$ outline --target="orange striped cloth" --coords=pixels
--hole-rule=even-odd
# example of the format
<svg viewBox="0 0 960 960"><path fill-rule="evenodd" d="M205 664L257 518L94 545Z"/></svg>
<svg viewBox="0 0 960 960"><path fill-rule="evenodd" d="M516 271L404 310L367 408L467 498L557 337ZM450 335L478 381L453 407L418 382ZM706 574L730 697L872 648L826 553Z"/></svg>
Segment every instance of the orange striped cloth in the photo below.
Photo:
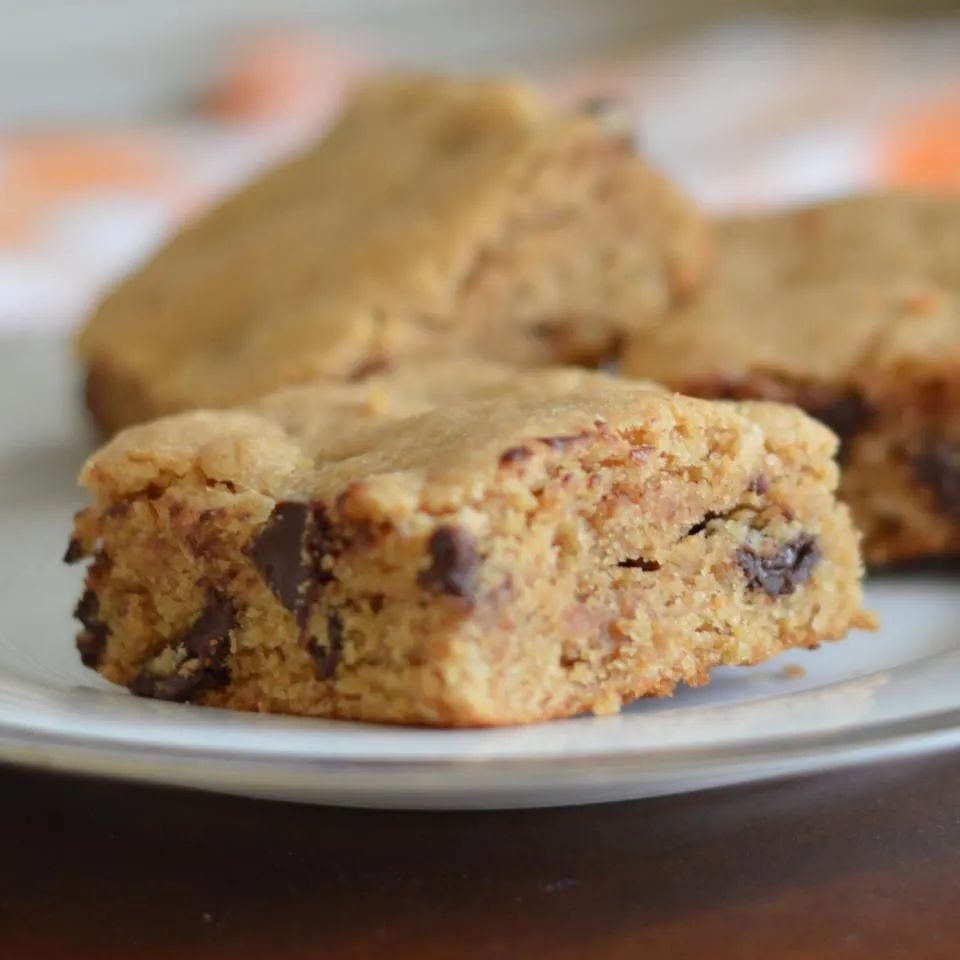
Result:
<svg viewBox="0 0 960 960"><path fill-rule="evenodd" d="M646 48L620 60L539 78L561 103L604 95L620 99L634 122L641 147L712 210L767 206L885 185L960 190L960 19L889 24L805 25L773 21L743 21L667 46ZM349 53L300 34L274 33L241 45L224 80L182 122L136 128L0 135L0 329L52 327L73 324L103 288L149 252L174 226L260 167L298 147L324 129L350 87L374 67Z"/></svg>

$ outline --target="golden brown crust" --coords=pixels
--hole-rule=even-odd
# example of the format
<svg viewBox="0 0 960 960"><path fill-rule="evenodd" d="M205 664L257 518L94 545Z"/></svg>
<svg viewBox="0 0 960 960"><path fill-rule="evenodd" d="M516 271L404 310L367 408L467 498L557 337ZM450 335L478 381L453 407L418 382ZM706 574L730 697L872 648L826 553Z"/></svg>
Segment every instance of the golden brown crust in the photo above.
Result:
<svg viewBox="0 0 960 960"><path fill-rule="evenodd" d="M461 354L528 364L601 360L625 329L648 321L691 291L706 270L708 239L704 222L675 189L591 116L555 114L524 87L504 82L408 77L375 83L358 96L326 139L315 148L261 177L178 235L100 304L78 339L79 353L90 370L93 413L110 428L193 407L239 404L272 389L321 377L354 378L404 358Z"/></svg>

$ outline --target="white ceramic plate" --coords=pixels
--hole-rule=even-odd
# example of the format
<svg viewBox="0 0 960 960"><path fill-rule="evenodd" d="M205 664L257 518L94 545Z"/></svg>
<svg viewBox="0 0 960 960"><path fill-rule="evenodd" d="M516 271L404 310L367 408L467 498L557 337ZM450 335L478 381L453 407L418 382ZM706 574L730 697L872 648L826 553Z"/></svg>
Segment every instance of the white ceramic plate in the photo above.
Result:
<svg viewBox="0 0 960 960"><path fill-rule="evenodd" d="M70 611L78 595L82 572L61 564L72 512L84 502L73 478L94 440L79 409L77 379L61 342L0 340L0 759L63 770L302 801L385 807L464 808L550 805L643 797L896 756L960 743L960 593L949 573L889 578L870 584L868 601L885 622L880 634L860 634L815 652L795 652L758 668L717 671L710 687L683 691L669 701L639 703L613 718L581 718L521 728L479 731L436 731L251 715L136 699L80 666L74 650Z"/></svg>

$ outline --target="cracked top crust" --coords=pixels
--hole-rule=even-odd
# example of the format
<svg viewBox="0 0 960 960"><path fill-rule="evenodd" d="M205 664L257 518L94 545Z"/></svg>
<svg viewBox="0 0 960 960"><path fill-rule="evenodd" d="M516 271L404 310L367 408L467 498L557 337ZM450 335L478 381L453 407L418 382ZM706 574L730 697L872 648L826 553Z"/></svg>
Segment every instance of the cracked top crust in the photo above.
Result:
<svg viewBox="0 0 960 960"><path fill-rule="evenodd" d="M394 510L425 503L439 511L461 507L498 478L498 471L519 460L542 459L605 431L627 433L640 461L657 451L650 463L671 464L672 449L682 447L686 464L722 451L747 484L771 452L793 469L816 471L832 488L836 483L834 434L797 410L776 404L707 402L667 393L655 386L570 368L557 368L521 373L497 365L449 361L407 368L357 384L324 383L280 392L247 409L192 412L124 431L87 461L81 479L101 504L175 482L202 487L221 484L274 499L328 500L362 485L364 498ZM689 482L699 483L694 469Z"/></svg>
<svg viewBox="0 0 960 960"><path fill-rule="evenodd" d="M89 370L88 401L101 421L112 428L183 408L240 404L273 389L325 376L355 378L404 357L464 353L506 359L498 351L535 363L603 354L611 337L602 323L602 337L580 318L609 315L633 323L661 312L697 285L707 262L707 228L690 205L594 116L554 113L530 91L513 83L413 76L379 82L362 91L324 141L243 189L172 240L101 303L77 342Z"/></svg>

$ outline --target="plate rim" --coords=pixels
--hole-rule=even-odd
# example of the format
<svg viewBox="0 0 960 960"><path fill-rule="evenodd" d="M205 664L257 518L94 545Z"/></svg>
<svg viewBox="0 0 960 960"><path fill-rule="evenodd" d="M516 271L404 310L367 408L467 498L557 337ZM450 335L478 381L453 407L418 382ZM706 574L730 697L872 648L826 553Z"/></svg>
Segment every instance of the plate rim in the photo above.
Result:
<svg viewBox="0 0 960 960"><path fill-rule="evenodd" d="M138 742L107 736L71 735L67 732L41 731L0 720L0 759L7 753L7 745L16 743L84 750L109 755L220 763L237 763L264 766L292 765L343 769L395 770L415 768L426 771L464 770L468 768L505 769L510 771L581 768L601 769L627 766L637 772L653 766L658 772L703 763L727 765L764 759L788 762L795 758L814 754L879 748L894 741L906 744L933 739L946 739L945 748L955 742L960 747L960 706L907 717L857 725L759 738L740 739L720 746L691 744L654 749L626 750L607 753L548 754L533 756L462 755L456 758L420 756L344 757L292 752L279 754L263 750L248 752L200 745L176 745L153 742Z"/></svg>

